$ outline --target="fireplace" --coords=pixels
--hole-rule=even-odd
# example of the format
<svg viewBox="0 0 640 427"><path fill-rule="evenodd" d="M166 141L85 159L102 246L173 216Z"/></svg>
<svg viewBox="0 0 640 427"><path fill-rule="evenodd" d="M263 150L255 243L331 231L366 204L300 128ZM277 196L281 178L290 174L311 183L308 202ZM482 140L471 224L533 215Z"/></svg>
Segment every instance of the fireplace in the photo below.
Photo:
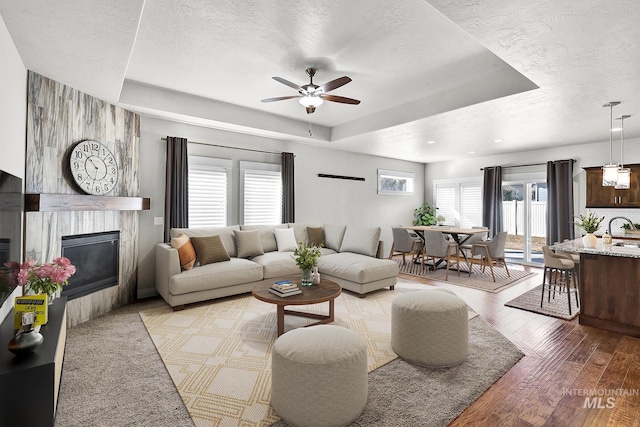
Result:
<svg viewBox="0 0 640 427"><path fill-rule="evenodd" d="M62 255L70 260L72 264L76 266L77 271L69 280L69 285L64 288L62 294L71 300L111 286L117 286L119 273L119 243L120 231L105 232L67 236L62 236Z"/></svg>

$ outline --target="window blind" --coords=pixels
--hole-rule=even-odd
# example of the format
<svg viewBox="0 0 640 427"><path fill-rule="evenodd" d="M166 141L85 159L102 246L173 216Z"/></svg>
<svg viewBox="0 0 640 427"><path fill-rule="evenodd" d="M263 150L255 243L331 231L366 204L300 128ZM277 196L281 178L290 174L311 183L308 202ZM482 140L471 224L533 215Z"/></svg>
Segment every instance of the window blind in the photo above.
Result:
<svg viewBox="0 0 640 427"><path fill-rule="evenodd" d="M280 170L280 165L265 164L265 169L273 169L271 170L257 170L253 168L242 169L243 193L243 214L242 223L246 225L267 224L280 224L282 221L282 183Z"/></svg>
<svg viewBox="0 0 640 427"><path fill-rule="evenodd" d="M440 184L436 186L436 199L437 215L445 216L445 220L444 224L454 226L456 225L457 212L456 207L456 189L455 185Z"/></svg>
<svg viewBox="0 0 640 427"><path fill-rule="evenodd" d="M482 226L482 187L477 184L460 184L460 226L463 228L470 228L474 226Z"/></svg>
<svg viewBox="0 0 640 427"><path fill-rule="evenodd" d="M199 165L189 165L188 181L189 201L188 200L189 214L189 227L216 226L223 227L227 225L227 189L228 185L227 180L227 170L223 168Z"/></svg>

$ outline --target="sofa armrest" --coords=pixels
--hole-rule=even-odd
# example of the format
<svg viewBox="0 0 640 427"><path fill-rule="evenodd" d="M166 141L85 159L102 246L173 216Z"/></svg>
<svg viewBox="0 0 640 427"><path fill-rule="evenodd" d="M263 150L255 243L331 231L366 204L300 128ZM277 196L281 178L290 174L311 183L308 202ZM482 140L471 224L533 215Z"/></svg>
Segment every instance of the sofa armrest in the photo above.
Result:
<svg viewBox="0 0 640 427"><path fill-rule="evenodd" d="M156 246L156 288L159 294L163 296L169 295L169 278L172 276L181 272L181 270L178 253L176 249L165 243L158 243Z"/></svg>

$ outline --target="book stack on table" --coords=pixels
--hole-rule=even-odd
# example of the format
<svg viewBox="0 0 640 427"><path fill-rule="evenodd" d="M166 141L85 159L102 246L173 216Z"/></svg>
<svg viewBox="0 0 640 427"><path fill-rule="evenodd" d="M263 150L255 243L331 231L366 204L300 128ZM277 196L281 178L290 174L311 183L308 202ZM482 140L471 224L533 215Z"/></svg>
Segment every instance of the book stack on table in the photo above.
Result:
<svg viewBox="0 0 640 427"><path fill-rule="evenodd" d="M272 293L281 297L285 297L298 294L302 292L300 288L294 283L285 279L284 281L279 281L274 283L269 290Z"/></svg>

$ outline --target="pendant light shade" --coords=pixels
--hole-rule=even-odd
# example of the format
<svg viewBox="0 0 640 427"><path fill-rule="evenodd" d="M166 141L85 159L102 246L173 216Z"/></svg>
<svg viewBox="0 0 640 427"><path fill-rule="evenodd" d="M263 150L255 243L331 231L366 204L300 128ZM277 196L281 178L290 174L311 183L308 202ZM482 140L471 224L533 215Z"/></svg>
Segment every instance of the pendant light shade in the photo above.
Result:
<svg viewBox="0 0 640 427"><path fill-rule="evenodd" d="M625 168L624 165L623 154L624 156L624 120L630 117L630 115L623 115L617 120L621 120L621 126L620 130L621 134L621 158L620 162L621 164L618 170L617 178L617 182L615 186L616 189L630 189L630 176L631 172L630 168Z"/></svg>
<svg viewBox="0 0 640 427"><path fill-rule="evenodd" d="M616 186L617 184L619 165L617 164L606 164L602 167L603 171L603 181L602 186Z"/></svg>
<svg viewBox="0 0 640 427"><path fill-rule="evenodd" d="M610 124L609 128L610 138L610 158L608 163L603 166L603 179L602 186L616 186L618 177L618 173L619 165L612 162L612 150L613 116L613 107L621 103L618 101L613 101L603 105L603 107L610 107Z"/></svg>

